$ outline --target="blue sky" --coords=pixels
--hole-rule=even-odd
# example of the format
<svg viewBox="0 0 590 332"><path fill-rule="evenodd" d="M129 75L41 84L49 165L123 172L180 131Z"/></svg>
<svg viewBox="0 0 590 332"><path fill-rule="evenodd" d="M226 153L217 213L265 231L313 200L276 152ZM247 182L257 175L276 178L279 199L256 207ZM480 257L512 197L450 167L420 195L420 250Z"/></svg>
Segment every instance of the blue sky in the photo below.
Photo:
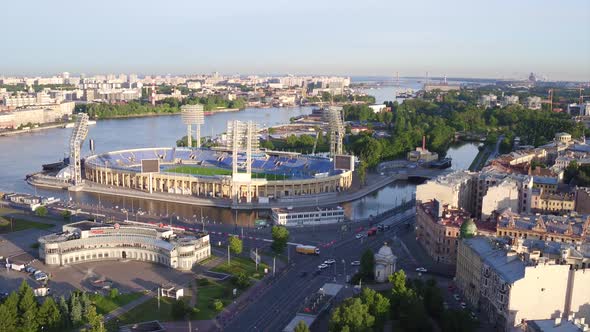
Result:
<svg viewBox="0 0 590 332"><path fill-rule="evenodd" d="M75 73L200 73L216 71L224 73L266 73L374 75L424 75L428 71L432 76L522 78L532 71L553 79L590 80L590 1L584 0L498 0L490 1L468 0L427 1L269 0L218 0L214 1L182 0L153 1L149 0L54 1L33 0L29 1L9 1L2 4L0 74L49 74L64 71Z"/></svg>

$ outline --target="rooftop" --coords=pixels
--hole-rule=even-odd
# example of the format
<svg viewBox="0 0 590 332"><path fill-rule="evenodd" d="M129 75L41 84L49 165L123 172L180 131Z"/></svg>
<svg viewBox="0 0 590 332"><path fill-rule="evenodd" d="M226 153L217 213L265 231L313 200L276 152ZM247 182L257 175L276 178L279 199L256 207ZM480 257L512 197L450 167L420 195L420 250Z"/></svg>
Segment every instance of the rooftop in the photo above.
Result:
<svg viewBox="0 0 590 332"><path fill-rule="evenodd" d="M525 271L525 263L515 257L509 257L507 251L501 248L500 243L494 243L488 238L478 236L470 239L463 240L465 244L471 248L481 257L482 261L499 274L506 281L512 283L524 277Z"/></svg>
<svg viewBox="0 0 590 332"><path fill-rule="evenodd" d="M582 326L571 321L561 321L561 319L557 325L556 320L552 319L546 319L544 320L531 320L527 321L527 327L531 330L535 332L580 332L584 331Z"/></svg>
<svg viewBox="0 0 590 332"><path fill-rule="evenodd" d="M423 203L420 205L425 212L432 217L434 222L447 226L456 227L460 227L463 223L471 218L471 214L468 212L461 209L452 208L447 205L442 206L441 207L437 201L431 201ZM442 216L438 217L439 213L438 213L437 209L442 209L440 215Z"/></svg>

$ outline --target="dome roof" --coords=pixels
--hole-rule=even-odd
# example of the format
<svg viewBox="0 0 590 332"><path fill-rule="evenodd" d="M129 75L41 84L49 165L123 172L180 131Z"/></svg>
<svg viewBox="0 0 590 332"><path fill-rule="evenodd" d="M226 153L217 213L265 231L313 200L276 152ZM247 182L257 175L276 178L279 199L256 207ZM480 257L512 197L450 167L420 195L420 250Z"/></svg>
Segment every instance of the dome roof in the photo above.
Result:
<svg viewBox="0 0 590 332"><path fill-rule="evenodd" d="M473 219L469 219L466 221L462 223L460 230L460 234L461 238L470 238L476 235L477 233L477 227Z"/></svg>
<svg viewBox="0 0 590 332"><path fill-rule="evenodd" d="M393 256L393 253L390 247L386 244L385 244L379 249L378 254L378 255L386 257L389 256Z"/></svg>

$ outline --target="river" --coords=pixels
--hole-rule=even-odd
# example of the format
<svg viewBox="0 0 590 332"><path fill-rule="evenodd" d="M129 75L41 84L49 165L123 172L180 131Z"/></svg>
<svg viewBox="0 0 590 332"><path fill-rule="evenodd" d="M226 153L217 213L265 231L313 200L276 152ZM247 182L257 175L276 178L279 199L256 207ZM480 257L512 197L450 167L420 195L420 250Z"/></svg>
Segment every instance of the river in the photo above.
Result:
<svg viewBox="0 0 590 332"><path fill-rule="evenodd" d="M58 161L67 154L67 142L72 129L55 128L37 132L5 137L0 137L0 192L26 192L68 199L68 194L63 191L36 189L28 185L24 180L25 175L39 171L42 164ZM83 155L89 155L88 140L94 138L96 153L132 148L174 146L177 139L185 135L185 128L181 123L179 114L164 116L101 120L90 127L87 141L83 148ZM289 122L290 117L311 113L312 107L291 107L287 108L246 109L238 112L217 113L206 117L202 131L203 135L216 135L225 131L227 120L252 120L262 126L270 126ZM415 191L415 184L404 182L396 182L362 199L343 204L347 216L354 219L363 218L380 213L412 198ZM92 194L82 193L71 193L72 200L90 204L97 204L99 200L102 205L136 210L137 208L160 215L174 214L190 219L201 214L201 208L196 206L148 201L133 200L108 196L98 197ZM446 154L453 159L453 169L467 169L477 153L477 143L462 143L451 147ZM210 208L202 208L203 215L210 221L232 223L234 218L230 209ZM367 90L367 93L375 95L378 103L393 98L394 87L382 87ZM251 225L258 216L257 212L239 212L239 224ZM416 84L406 86L416 89Z"/></svg>

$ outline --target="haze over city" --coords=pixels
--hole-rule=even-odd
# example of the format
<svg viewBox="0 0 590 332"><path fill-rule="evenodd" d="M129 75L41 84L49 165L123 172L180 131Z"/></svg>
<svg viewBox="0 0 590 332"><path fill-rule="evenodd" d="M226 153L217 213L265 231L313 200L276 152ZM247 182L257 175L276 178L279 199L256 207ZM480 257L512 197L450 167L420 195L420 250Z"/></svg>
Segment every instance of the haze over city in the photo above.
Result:
<svg viewBox="0 0 590 332"><path fill-rule="evenodd" d="M225 332L394 332L590 332L590 222L590 1L510 0L479 1L293 0L170 0L30 1L2 3L0 76L0 332L159 332L190 331Z"/></svg>
<svg viewBox="0 0 590 332"><path fill-rule="evenodd" d="M582 0L560 1L433 1L167 1L107 1L96 2L64 1L12 1L4 3L0 28L7 33L3 34L3 50L0 73L7 75L29 75L52 74L64 71L92 74L115 72L155 74L183 74L211 72L253 74L286 74L391 75L397 71L402 76L424 76L427 71L436 76L462 77L525 78L531 70L552 80L589 80L590 73L590 2Z"/></svg>

